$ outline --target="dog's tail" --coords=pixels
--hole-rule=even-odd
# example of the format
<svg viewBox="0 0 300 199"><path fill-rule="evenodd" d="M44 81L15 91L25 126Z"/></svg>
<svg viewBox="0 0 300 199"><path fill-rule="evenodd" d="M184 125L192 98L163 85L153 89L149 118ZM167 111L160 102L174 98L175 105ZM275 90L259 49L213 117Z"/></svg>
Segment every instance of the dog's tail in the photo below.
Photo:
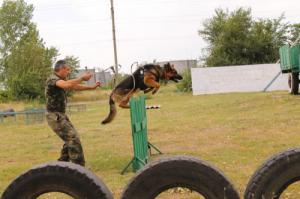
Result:
<svg viewBox="0 0 300 199"><path fill-rule="evenodd" d="M115 103L112 98L112 94L111 93L109 100L110 110L109 115L100 123L105 124L110 123L114 118L117 112L116 113L116 108Z"/></svg>

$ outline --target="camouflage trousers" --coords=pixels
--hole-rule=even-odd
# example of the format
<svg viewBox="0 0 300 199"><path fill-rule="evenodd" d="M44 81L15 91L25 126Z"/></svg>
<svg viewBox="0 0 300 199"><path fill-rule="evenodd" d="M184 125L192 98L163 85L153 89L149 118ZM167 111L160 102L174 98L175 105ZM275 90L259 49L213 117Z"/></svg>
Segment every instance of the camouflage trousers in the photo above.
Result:
<svg viewBox="0 0 300 199"><path fill-rule="evenodd" d="M79 136L76 130L66 114L58 112L47 112L46 115L47 121L52 130L64 141L64 144L61 151L61 155L59 159L57 160L62 161L70 161L74 163L79 164L83 166L85 165L85 160Z"/></svg>

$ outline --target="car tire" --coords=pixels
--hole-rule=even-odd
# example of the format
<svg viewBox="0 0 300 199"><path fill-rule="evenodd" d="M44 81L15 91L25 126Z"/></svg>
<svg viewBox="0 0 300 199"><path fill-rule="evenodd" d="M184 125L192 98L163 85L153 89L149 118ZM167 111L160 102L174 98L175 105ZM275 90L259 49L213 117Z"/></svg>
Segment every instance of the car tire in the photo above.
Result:
<svg viewBox="0 0 300 199"><path fill-rule="evenodd" d="M1 199L35 199L39 196L46 193L57 192L66 194L74 198L79 199L113 199L112 194L101 180L91 172L86 169L85 168L75 164L66 162L53 162L40 165L35 167L27 171L16 178L7 188L2 195Z"/></svg>
<svg viewBox="0 0 300 199"><path fill-rule="evenodd" d="M288 186L295 182L300 181L300 149L299 148L295 149L292 149L285 151L273 156L260 166L253 175L249 181L246 190L244 194L244 199L279 199L281 195Z"/></svg>
<svg viewBox="0 0 300 199"><path fill-rule="evenodd" d="M230 181L218 170L204 161L188 156L176 156L169 158L165 158L149 164L139 171L135 177L131 180L122 194L121 199L153 199L166 190L177 187L185 187L197 192L207 199L238 199L239 197L237 192Z"/></svg>

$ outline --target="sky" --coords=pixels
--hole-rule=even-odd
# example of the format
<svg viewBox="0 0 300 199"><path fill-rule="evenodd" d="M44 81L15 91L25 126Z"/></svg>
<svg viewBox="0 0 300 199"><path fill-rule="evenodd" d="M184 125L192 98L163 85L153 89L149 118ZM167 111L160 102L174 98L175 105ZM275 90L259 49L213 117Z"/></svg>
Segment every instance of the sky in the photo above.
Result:
<svg viewBox="0 0 300 199"><path fill-rule="evenodd" d="M295 23L300 23L300 5L299 0L187 0L114 0L116 28L118 63L122 66L121 72L130 72L130 67L132 63L137 62L142 63L155 61L160 61L194 59L199 59L201 52L207 45L197 33L202 27L203 22L214 15L214 9L221 8L231 11L239 7L252 8L252 14L255 19L262 18L277 18L285 12L286 22ZM79 58L82 67L95 68L100 68L104 69L114 65L114 56L112 34L112 29L110 7L111 7L110 0L25 0L28 4L33 4L35 8L33 20L37 25L41 37L45 42L47 47L53 46L59 50L60 54L59 59L63 58L68 55L72 55Z"/></svg>

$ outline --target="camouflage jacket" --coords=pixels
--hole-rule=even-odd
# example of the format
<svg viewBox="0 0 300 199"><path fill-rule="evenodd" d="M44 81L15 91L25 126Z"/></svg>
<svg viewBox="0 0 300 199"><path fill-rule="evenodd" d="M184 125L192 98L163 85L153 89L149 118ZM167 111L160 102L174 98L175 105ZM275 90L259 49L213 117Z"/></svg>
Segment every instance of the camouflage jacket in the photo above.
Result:
<svg viewBox="0 0 300 199"><path fill-rule="evenodd" d="M56 82L59 80L65 80L63 79L54 73L46 80L45 94L46 102L46 108L48 112L58 112L65 113L66 109L67 99L66 92L65 90L61 88L56 86Z"/></svg>

